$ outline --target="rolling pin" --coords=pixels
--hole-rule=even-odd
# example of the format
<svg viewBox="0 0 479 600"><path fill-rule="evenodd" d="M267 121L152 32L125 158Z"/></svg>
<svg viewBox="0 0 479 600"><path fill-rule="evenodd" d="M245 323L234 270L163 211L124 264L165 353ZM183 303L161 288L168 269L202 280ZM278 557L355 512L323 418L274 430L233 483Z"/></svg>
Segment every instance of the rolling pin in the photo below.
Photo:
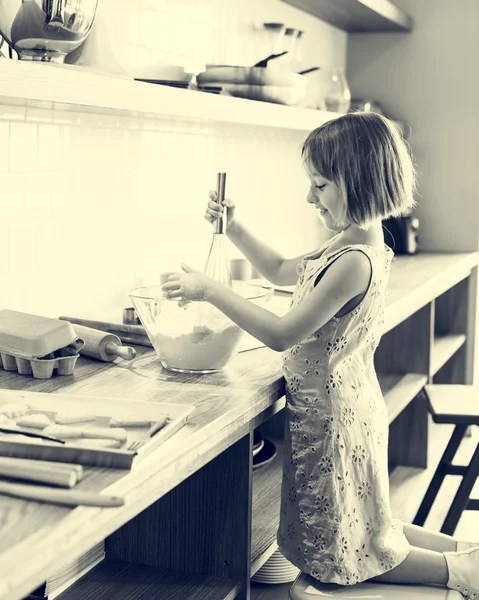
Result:
<svg viewBox="0 0 479 600"><path fill-rule="evenodd" d="M84 340L85 345L79 350L80 354L101 360L106 362L110 362L114 360L118 357L124 358L126 360L133 360L136 356L136 350L128 346L123 346L120 338L115 335L80 325L72 325L77 335Z"/></svg>

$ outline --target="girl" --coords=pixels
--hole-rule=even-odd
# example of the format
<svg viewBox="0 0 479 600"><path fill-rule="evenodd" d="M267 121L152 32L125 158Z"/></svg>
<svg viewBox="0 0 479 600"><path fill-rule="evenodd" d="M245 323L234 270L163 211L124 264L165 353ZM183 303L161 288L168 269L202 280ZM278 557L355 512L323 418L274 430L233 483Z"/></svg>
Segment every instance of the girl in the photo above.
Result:
<svg viewBox="0 0 479 600"><path fill-rule="evenodd" d="M282 554L301 570L319 581L348 585L372 578L385 582L445 585L460 591L465 598L479 598L479 546L393 520L389 503L387 452L388 422L387 412L372 360L380 339L384 314L386 289L393 252L384 244L381 219L404 213L414 205L415 172L408 150L394 124L378 114L358 112L339 117L312 131L302 146L302 156L310 183L307 201L316 209L326 228L337 233L316 252L287 260L256 239L234 218L234 206L228 201L229 238L270 282L280 285L296 285L289 314L281 318L248 301L203 274L183 265L184 274L172 274L163 289L169 298L208 301L273 350L283 352L283 370L286 383L285 440L281 512L278 541ZM224 209L216 203L213 192L205 216L211 223L220 217Z"/></svg>

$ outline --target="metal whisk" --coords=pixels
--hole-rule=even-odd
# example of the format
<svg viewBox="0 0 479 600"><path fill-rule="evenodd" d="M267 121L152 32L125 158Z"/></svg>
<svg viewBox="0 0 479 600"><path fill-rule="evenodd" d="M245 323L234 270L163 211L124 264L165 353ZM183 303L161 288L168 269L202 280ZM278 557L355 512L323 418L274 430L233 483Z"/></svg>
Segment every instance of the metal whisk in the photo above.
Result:
<svg viewBox="0 0 479 600"><path fill-rule="evenodd" d="M225 209L223 216L215 222L215 228L212 243L205 267L205 273L210 277L231 288L232 286L232 281L229 262L227 257L226 244L227 240L225 235L227 223L227 210ZM222 204L225 197L225 191L226 173L218 173L217 194L217 203Z"/></svg>

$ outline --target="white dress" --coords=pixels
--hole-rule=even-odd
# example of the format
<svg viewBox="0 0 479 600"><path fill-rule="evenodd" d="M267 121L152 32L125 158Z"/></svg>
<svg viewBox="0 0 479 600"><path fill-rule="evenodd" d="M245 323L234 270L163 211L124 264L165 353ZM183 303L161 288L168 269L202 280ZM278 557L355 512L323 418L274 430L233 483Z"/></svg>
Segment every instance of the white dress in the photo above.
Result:
<svg viewBox="0 0 479 600"><path fill-rule="evenodd" d="M292 301L292 307L300 303L312 290L320 272L346 251L361 251L370 259L372 275L368 290L360 304L345 316L333 318L315 333L283 353L283 367L286 384L285 441L280 524L278 534L278 545L282 554L302 571L323 582L351 585L389 571L403 561L409 553L410 547L402 531L402 524L391 517L389 496L388 461L388 415L374 368L373 357L381 336L385 304L385 294L393 252L386 246L382 249L361 245L348 246L327 253L331 240L316 253L306 256L298 267L299 280Z"/></svg>

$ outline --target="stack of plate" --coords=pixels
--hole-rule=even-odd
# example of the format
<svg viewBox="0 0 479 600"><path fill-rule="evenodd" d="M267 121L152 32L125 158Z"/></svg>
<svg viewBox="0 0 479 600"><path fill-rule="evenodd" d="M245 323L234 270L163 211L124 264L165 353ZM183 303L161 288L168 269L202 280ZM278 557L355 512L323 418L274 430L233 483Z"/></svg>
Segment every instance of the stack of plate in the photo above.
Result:
<svg viewBox="0 0 479 600"><path fill-rule="evenodd" d="M255 574L252 578L253 581L266 584L279 584L293 582L301 571L293 565L281 554L279 550L276 550L266 562Z"/></svg>

